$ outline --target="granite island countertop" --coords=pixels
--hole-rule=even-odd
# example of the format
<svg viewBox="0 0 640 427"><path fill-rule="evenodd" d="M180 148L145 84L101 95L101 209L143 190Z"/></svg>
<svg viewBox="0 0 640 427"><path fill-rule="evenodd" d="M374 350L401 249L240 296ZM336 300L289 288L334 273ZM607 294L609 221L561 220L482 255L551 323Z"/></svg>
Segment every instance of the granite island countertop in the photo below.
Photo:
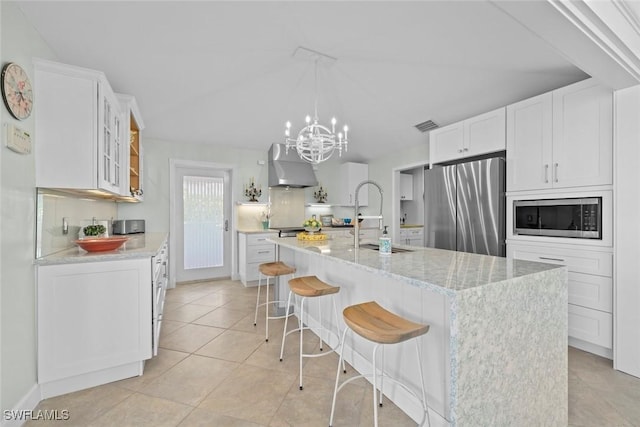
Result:
<svg viewBox="0 0 640 427"><path fill-rule="evenodd" d="M48 265L81 263L90 262L111 261L150 257L155 255L164 243L168 236L168 233L156 232L149 232L147 233L122 236L130 239L118 249L113 251L99 252L87 252L77 246L43 257L35 259L34 264L41 266Z"/></svg>
<svg viewBox="0 0 640 427"><path fill-rule="evenodd" d="M299 251L305 251L336 260L370 272L397 279L410 284L447 295L454 295L459 292L540 272L565 267L556 265L462 252L393 244L393 247L408 249L412 251L382 256L375 250L364 248L356 250L350 242L330 240L320 241L301 241L294 237L267 239L283 247Z"/></svg>

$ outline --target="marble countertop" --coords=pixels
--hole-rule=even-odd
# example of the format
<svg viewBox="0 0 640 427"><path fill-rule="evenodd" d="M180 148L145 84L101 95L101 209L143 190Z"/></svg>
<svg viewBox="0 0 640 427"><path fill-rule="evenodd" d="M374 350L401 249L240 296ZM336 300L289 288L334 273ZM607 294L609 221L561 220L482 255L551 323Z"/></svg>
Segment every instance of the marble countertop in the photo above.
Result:
<svg viewBox="0 0 640 427"><path fill-rule="evenodd" d="M109 261L150 257L155 255L168 237L168 233L146 233L142 234L128 235L129 239L122 247L115 251L101 252L87 252L77 246L45 257L39 258L33 262L37 265L45 265L66 264L90 262Z"/></svg>
<svg viewBox="0 0 640 427"><path fill-rule="evenodd" d="M363 248L356 250L349 241L328 240L324 241L301 241L294 237L274 238L268 239L283 247L327 257L368 271L395 278L419 287L423 287L448 295L454 295L459 292L540 272L563 267L557 265L445 250L401 245L394 245L394 247L409 249L413 252L405 252L382 256L375 250Z"/></svg>
<svg viewBox="0 0 640 427"><path fill-rule="evenodd" d="M236 231L240 233L249 234L269 233L273 233L277 234L279 230L256 228L257 229L238 228ZM347 230L351 231L355 228L353 226L349 227L350 226L339 226L337 227L321 227L321 230L326 232L341 231ZM378 227L360 227L360 230L378 230Z"/></svg>

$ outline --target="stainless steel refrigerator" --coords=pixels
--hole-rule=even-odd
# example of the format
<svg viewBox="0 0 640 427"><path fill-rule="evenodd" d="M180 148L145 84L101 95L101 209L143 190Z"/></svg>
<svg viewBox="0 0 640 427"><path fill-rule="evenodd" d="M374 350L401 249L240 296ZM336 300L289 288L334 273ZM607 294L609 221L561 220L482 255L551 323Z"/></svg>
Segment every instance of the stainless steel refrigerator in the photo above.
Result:
<svg viewBox="0 0 640 427"><path fill-rule="evenodd" d="M499 256L506 256L505 235L505 159L501 157L491 158L425 170L425 246L430 247Z"/></svg>

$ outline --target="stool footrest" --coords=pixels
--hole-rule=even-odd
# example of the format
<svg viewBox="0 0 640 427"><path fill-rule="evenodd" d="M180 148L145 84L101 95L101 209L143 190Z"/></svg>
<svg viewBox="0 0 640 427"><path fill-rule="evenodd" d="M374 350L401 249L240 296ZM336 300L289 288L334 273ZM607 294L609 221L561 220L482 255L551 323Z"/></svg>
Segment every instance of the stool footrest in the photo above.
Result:
<svg viewBox="0 0 640 427"><path fill-rule="evenodd" d="M276 300L272 300L274 301L270 301L257 304L257 307L260 307L268 304L279 303L286 303L286 301Z"/></svg>
<svg viewBox="0 0 640 427"><path fill-rule="evenodd" d="M287 318L293 315L293 313L290 313L286 315L276 316L267 316L266 318L270 320L278 319L282 319Z"/></svg>
<svg viewBox="0 0 640 427"><path fill-rule="evenodd" d="M383 373L379 374L377 378L384 378L396 384L404 389L408 393L414 397L419 402L422 407L424 411L423 417L420 423L418 423L419 426L423 425L429 408L428 405L425 409L425 405L421 398L417 394L417 393L406 386L405 384L394 377L387 374ZM351 382L358 379L363 378L373 378L373 372L368 374L360 374L349 378L343 381L338 387L336 391L336 394L345 386ZM379 392L384 395L383 391L379 387Z"/></svg>

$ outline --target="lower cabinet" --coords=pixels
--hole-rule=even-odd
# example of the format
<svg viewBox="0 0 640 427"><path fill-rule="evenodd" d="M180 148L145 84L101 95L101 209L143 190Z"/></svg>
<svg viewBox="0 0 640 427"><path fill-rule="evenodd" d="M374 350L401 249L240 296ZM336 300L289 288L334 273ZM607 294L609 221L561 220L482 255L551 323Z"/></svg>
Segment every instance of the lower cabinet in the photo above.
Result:
<svg viewBox="0 0 640 427"><path fill-rule="evenodd" d="M598 354L604 357L612 358L613 338L613 254L609 251L602 251L586 250L577 245L554 246L507 242L507 257L510 258L564 265L568 266L568 324L569 344L575 347Z"/></svg>
<svg viewBox="0 0 640 427"><path fill-rule="evenodd" d="M247 233L239 232L238 236L239 260L238 264L240 280L246 286L254 285L259 278L259 265L266 262L273 262L276 258L275 244L266 241L268 238L277 237L277 233Z"/></svg>
<svg viewBox="0 0 640 427"><path fill-rule="evenodd" d="M153 272L152 283L152 337L153 355L157 356L165 298L169 274L168 270L169 260L168 240L163 245L156 255L152 257L151 264Z"/></svg>
<svg viewBox="0 0 640 427"><path fill-rule="evenodd" d="M424 232L423 227L413 227L409 228L400 228L400 237L398 243L407 245L416 246L424 246Z"/></svg>
<svg viewBox="0 0 640 427"><path fill-rule="evenodd" d="M37 273L38 381L43 398L50 397L143 374L144 361L157 354L157 349L167 278L168 251L166 244L154 257L38 266Z"/></svg>

